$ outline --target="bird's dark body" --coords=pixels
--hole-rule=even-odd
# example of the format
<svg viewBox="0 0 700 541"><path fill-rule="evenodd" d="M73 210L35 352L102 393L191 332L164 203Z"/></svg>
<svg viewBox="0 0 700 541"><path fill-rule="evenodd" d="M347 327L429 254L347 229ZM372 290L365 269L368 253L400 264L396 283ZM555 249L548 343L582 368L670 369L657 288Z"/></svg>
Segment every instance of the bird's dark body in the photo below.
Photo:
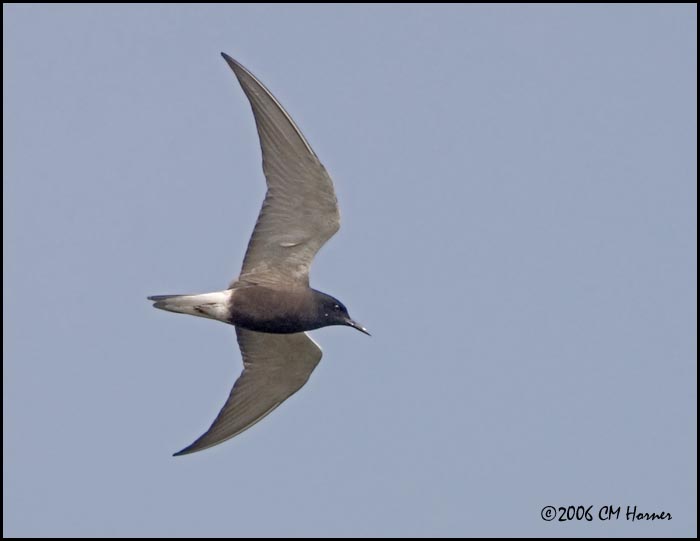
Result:
<svg viewBox="0 0 700 541"><path fill-rule="evenodd" d="M310 288L278 289L261 286L245 286L235 289L229 304L230 316L229 323L254 331L281 334L297 333L337 324L346 325L348 316L344 306L336 299L328 295Z"/></svg>

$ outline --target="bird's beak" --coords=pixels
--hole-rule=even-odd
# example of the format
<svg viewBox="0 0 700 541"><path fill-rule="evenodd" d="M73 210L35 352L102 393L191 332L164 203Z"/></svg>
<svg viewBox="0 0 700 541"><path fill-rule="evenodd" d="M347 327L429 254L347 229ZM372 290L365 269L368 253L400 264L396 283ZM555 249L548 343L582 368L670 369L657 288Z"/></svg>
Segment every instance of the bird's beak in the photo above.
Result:
<svg viewBox="0 0 700 541"><path fill-rule="evenodd" d="M346 325L350 326L363 333L369 336L371 336L371 335L367 330L367 329L358 323L351 319L346 320Z"/></svg>

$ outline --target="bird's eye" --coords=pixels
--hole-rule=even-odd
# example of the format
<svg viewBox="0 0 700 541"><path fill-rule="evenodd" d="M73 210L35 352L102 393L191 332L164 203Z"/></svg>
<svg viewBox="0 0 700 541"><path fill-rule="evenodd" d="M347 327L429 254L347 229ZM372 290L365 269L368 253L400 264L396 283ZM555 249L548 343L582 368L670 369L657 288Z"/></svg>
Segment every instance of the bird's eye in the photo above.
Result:
<svg viewBox="0 0 700 541"><path fill-rule="evenodd" d="M340 311L341 309L339 305L337 304L335 304L334 307L335 310Z"/></svg>

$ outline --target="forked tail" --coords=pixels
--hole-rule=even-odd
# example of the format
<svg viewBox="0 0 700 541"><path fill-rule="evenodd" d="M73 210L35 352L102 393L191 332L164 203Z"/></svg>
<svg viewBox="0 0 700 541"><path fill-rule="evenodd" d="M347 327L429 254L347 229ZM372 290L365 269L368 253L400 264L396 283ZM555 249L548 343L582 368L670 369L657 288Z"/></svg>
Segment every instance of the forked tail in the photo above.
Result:
<svg viewBox="0 0 700 541"><path fill-rule="evenodd" d="M212 293L189 295L158 295L148 297L148 300L154 301L154 307L160 309L177 313L181 313L228 322L230 311L230 304L231 290L227 290Z"/></svg>

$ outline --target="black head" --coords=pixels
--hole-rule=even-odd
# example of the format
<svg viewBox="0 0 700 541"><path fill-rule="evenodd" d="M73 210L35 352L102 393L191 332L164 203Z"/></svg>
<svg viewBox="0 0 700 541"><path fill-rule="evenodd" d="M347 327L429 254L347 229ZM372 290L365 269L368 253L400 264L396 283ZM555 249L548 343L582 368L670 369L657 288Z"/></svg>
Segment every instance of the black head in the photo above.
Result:
<svg viewBox="0 0 700 541"><path fill-rule="evenodd" d="M368 335L371 335L363 326L353 320L349 315L347 309L343 303L329 295L314 290L317 310L317 318L324 323L322 326L337 325L343 325L350 326Z"/></svg>

